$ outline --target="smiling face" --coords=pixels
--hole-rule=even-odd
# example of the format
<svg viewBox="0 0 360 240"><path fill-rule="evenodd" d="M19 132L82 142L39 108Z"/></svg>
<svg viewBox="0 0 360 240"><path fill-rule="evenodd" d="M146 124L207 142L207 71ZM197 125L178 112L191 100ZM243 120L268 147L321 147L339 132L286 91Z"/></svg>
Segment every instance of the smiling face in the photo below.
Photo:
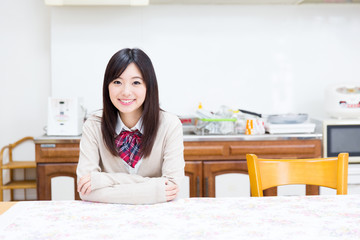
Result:
<svg viewBox="0 0 360 240"><path fill-rule="evenodd" d="M136 64L130 63L124 71L119 77L115 79L108 85L109 91L110 99L113 105L117 108L120 113L121 118L123 122L126 126L130 128L134 126L140 118L142 113L143 108L142 106L145 100L146 94L146 85L144 81L143 77L139 69Z"/></svg>

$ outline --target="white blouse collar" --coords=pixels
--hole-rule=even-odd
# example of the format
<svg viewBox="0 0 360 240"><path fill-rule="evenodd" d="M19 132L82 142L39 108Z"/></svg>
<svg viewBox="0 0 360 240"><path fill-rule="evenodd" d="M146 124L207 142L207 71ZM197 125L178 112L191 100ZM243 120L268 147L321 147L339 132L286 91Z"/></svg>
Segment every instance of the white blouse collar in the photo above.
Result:
<svg viewBox="0 0 360 240"><path fill-rule="evenodd" d="M116 126L115 131L118 136L122 130L129 131L133 131L138 130L143 134L142 120L142 116L139 120L134 127L133 127L129 129L122 121L120 117L120 114L118 114L117 117L117 122Z"/></svg>

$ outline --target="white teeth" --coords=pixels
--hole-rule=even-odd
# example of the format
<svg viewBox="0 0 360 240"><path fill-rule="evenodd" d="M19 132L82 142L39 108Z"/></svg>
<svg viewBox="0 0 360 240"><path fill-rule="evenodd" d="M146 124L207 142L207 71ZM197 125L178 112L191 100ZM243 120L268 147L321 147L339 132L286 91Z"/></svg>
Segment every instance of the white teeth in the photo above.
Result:
<svg viewBox="0 0 360 240"><path fill-rule="evenodd" d="M134 100L120 100L125 103L129 103L133 101Z"/></svg>

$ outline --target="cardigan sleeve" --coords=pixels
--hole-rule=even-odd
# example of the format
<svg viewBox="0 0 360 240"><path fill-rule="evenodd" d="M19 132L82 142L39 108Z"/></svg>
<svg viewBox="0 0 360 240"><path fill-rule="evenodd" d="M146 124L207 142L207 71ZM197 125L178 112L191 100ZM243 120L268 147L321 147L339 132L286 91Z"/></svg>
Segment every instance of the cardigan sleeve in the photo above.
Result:
<svg viewBox="0 0 360 240"><path fill-rule="evenodd" d="M128 184L116 184L112 186L98 189L91 191L91 193L87 195L82 195L80 192L80 196L82 200L98 202L112 203L133 204L153 204L157 203L166 202L165 191L165 180L162 178L149 178L147 182Z"/></svg>
<svg viewBox="0 0 360 240"><path fill-rule="evenodd" d="M174 120L176 124L172 124L166 133L164 151L164 159L162 167L162 176L168 179L179 186L181 189L181 183L184 177L184 166L185 168L184 153L183 132L182 125L179 119L177 118Z"/></svg>

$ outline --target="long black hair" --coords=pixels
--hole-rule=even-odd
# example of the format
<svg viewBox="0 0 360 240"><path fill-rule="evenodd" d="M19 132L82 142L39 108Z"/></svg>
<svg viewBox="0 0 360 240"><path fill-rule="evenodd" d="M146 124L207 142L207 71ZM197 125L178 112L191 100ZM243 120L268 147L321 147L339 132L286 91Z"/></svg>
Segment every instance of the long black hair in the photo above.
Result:
<svg viewBox="0 0 360 240"><path fill-rule="evenodd" d="M142 121L143 133L141 147L141 155L145 157L149 156L154 143L159 124L159 115L160 111L157 80L151 59L141 50L136 48L132 49L126 48L115 53L109 61L104 75L103 90L103 110L101 124L101 130L105 144L109 150L114 156L118 156L115 146L114 138L117 136L115 131L117 120L118 110L112 103L109 94L109 84L123 73L130 63L134 63L139 68L146 86L146 96L143 104Z"/></svg>

